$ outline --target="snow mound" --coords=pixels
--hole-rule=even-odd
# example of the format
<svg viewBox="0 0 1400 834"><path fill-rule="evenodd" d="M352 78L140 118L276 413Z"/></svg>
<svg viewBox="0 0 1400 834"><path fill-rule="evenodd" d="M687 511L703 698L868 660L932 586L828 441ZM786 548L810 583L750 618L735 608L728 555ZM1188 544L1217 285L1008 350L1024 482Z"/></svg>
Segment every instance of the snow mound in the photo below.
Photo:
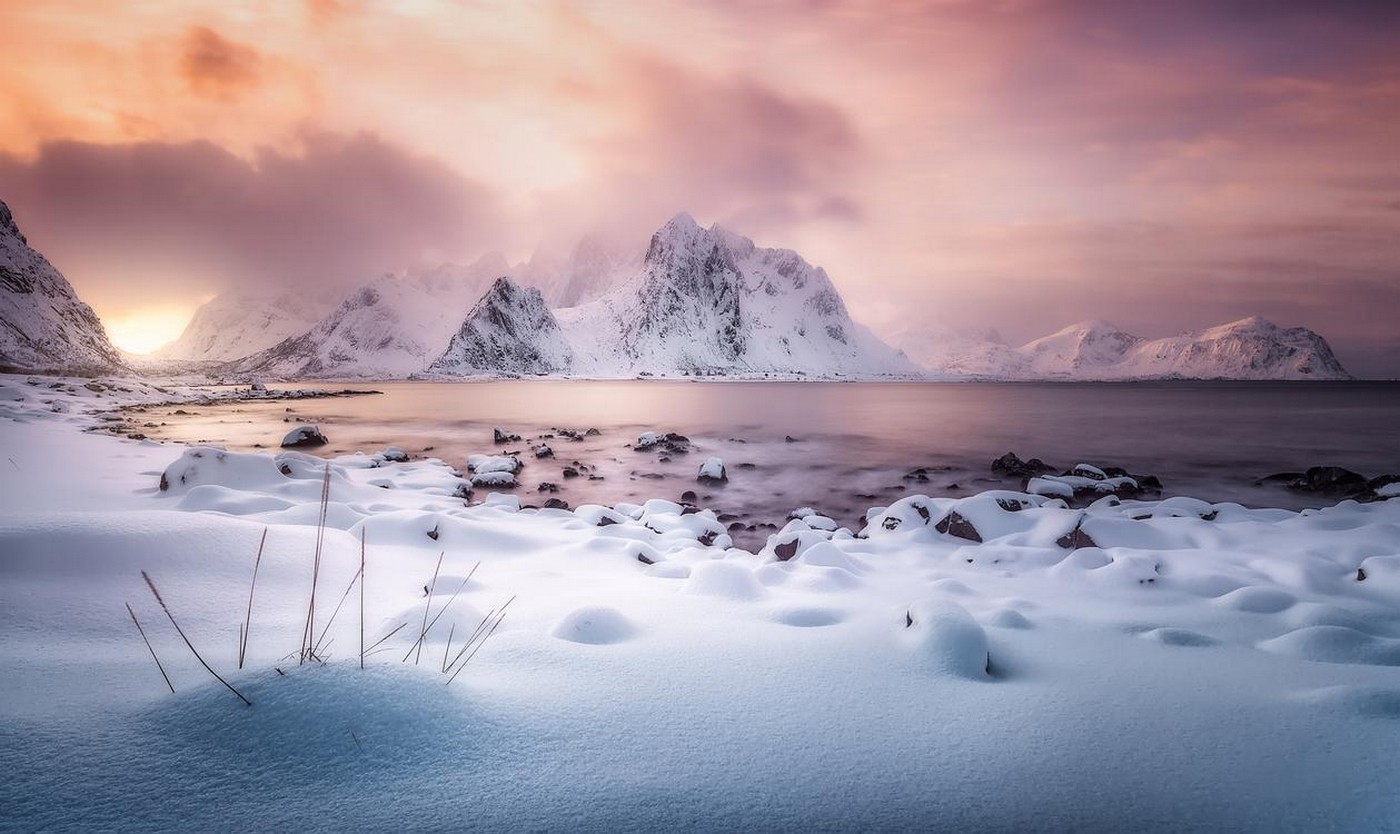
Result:
<svg viewBox="0 0 1400 834"><path fill-rule="evenodd" d="M566 641L591 645L605 645L625 642L638 634L637 628L620 612L610 607L585 607L569 612L551 631L552 636Z"/></svg>
<svg viewBox="0 0 1400 834"><path fill-rule="evenodd" d="M965 608L953 602L944 600L931 600L913 604L905 610L903 638L925 666L936 673L983 681L988 678L990 663L986 633Z"/></svg>

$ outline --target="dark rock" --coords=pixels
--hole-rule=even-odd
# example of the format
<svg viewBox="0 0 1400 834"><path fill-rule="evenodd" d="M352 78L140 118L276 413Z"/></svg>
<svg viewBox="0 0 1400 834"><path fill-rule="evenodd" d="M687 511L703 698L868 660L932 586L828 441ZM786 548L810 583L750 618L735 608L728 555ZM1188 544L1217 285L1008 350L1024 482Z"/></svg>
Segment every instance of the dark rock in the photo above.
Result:
<svg viewBox="0 0 1400 834"><path fill-rule="evenodd" d="M1162 483L1158 477L1154 475L1148 475L1144 476L1133 476L1142 491L1161 492L1163 488Z"/></svg>
<svg viewBox="0 0 1400 834"><path fill-rule="evenodd" d="M1292 490L1325 495L1349 497L1363 494L1369 491L1367 479L1358 473L1340 467L1330 466L1309 467L1302 479L1293 482L1289 486Z"/></svg>
<svg viewBox="0 0 1400 834"><path fill-rule="evenodd" d="M427 531L427 536L431 539L435 541L439 539L440 534L439 530L439 526L435 526L431 531Z"/></svg>
<svg viewBox="0 0 1400 834"><path fill-rule="evenodd" d="M1356 574L1356 582L1364 581L1367 579L1367 575L1364 569L1359 567Z"/></svg>
<svg viewBox="0 0 1400 834"><path fill-rule="evenodd" d="M551 482L541 482L536 489L540 493L557 493L559 489L558 485Z"/></svg>
<svg viewBox="0 0 1400 834"><path fill-rule="evenodd" d="M1054 467L1037 458L1033 458L1027 461L1023 461L1013 452L1009 452L993 461L990 467L992 471L1010 477L1031 478L1054 471Z"/></svg>
<svg viewBox="0 0 1400 834"><path fill-rule="evenodd" d="M914 507L923 520L926 525L929 521L932 515L926 505L918 504Z"/></svg>
<svg viewBox="0 0 1400 834"><path fill-rule="evenodd" d="M1082 529L1082 525L1076 525L1074 529L1057 540L1057 545L1064 548L1071 549L1077 549L1089 547L1098 547L1097 543L1086 533Z"/></svg>
<svg viewBox="0 0 1400 834"><path fill-rule="evenodd" d="M739 521L734 521L728 525L727 529L731 532L744 531L752 528Z"/></svg>
<svg viewBox="0 0 1400 834"><path fill-rule="evenodd" d="M979 543L983 541L982 537L973 524L955 510L950 512L934 527L938 532L960 538Z"/></svg>
<svg viewBox="0 0 1400 834"><path fill-rule="evenodd" d="M599 521L597 525L599 527L603 527L617 524L619 522L608 516L603 516Z"/></svg>
<svg viewBox="0 0 1400 834"><path fill-rule="evenodd" d="M544 502L543 507L549 509L554 509L569 510L570 508L569 504L565 501L556 497L551 497Z"/></svg>
<svg viewBox="0 0 1400 834"><path fill-rule="evenodd" d="M497 444L503 444L521 441L521 436L509 433L498 427L493 429L493 442Z"/></svg>
<svg viewBox="0 0 1400 834"><path fill-rule="evenodd" d="M882 525L883 529L891 531L897 529L900 525L900 518L893 516L888 516L883 520Z"/></svg>
<svg viewBox="0 0 1400 834"><path fill-rule="evenodd" d="M687 490L681 494L681 502L695 502L699 496L692 490Z"/></svg>
<svg viewBox="0 0 1400 834"><path fill-rule="evenodd" d="M747 470L753 470L757 468L756 464L749 462L738 463L737 466L738 469Z"/></svg>
<svg viewBox="0 0 1400 834"><path fill-rule="evenodd" d="M798 539L793 539L774 546L774 553L778 560L785 562L795 557L798 549Z"/></svg>
<svg viewBox="0 0 1400 834"><path fill-rule="evenodd" d="M638 553L636 559L641 563L645 565L652 565L656 562L642 553Z"/></svg>
<svg viewBox="0 0 1400 834"><path fill-rule="evenodd" d="M282 448L301 448L322 446L327 444L328 440L322 433L316 425L303 425L294 429L283 438L281 444Z"/></svg>
<svg viewBox="0 0 1400 834"><path fill-rule="evenodd" d="M1026 508L1022 502L1012 499L1004 498L999 498L995 500L1000 509L1010 512L1018 512Z"/></svg>
<svg viewBox="0 0 1400 834"><path fill-rule="evenodd" d="M589 428L584 434L585 437L601 436L601 432L596 428Z"/></svg>
<svg viewBox="0 0 1400 834"><path fill-rule="evenodd" d="M717 538L718 534L713 531L707 531L697 538L697 540L700 544L707 547L712 546Z"/></svg>
<svg viewBox="0 0 1400 834"><path fill-rule="evenodd" d="M548 445L542 444L533 449L534 456L538 459L554 458L554 452Z"/></svg>
<svg viewBox="0 0 1400 834"><path fill-rule="evenodd" d="M1262 485L1274 483L1287 485L1305 479L1305 474L1298 472L1282 472L1265 476L1256 480L1256 484Z"/></svg>
<svg viewBox="0 0 1400 834"><path fill-rule="evenodd" d="M567 479L576 478L580 475L579 471L573 467L565 467L562 471L562 476Z"/></svg>
<svg viewBox="0 0 1400 834"><path fill-rule="evenodd" d="M790 435L785 435L785 443L795 443L800 441L798 439Z"/></svg>

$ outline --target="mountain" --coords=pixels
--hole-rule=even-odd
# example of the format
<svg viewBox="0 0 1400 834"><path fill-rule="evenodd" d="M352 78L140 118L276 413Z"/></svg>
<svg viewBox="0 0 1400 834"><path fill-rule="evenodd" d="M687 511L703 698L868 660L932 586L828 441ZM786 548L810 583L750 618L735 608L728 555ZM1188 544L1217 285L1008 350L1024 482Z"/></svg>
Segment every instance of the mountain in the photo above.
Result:
<svg viewBox="0 0 1400 834"><path fill-rule="evenodd" d="M573 351L538 289L521 287L507 277L500 277L471 310L444 352L428 369L428 373L457 376L487 374L545 374L569 372L573 365Z"/></svg>
<svg viewBox="0 0 1400 834"><path fill-rule="evenodd" d="M979 331L940 327L922 327L899 331L891 337L890 343L899 347L915 362L940 377L994 379L1023 377L1029 375L1029 360L1025 355L1006 344L995 330Z"/></svg>
<svg viewBox="0 0 1400 834"><path fill-rule="evenodd" d="M225 362L242 358L273 346L284 340L304 333L334 306L335 299L309 293L294 292L278 295L229 292L220 295L198 308L179 338L155 351L151 358L158 360Z"/></svg>
<svg viewBox="0 0 1400 834"><path fill-rule="evenodd" d="M1087 321L1069 326L1053 334L1030 342L1020 348L1020 352L1029 358L1029 374L1033 376L1070 376L1080 378L1089 378L1113 374L1112 370L1143 340L1102 321Z"/></svg>
<svg viewBox="0 0 1400 834"><path fill-rule="evenodd" d="M1193 378L1217 378L1265 380L1350 379L1351 375L1342 366L1323 337L1303 327L1282 328L1260 317L1250 317L1202 331L1142 342L1133 348L1115 370L1125 376L1136 377L1155 376Z"/></svg>
<svg viewBox="0 0 1400 834"><path fill-rule="evenodd" d="M490 254L469 265L447 264L430 270L401 275L384 275L356 290L307 330L229 365L229 373L287 378L345 378L382 379L403 378L422 371L445 351L465 312L487 284L489 271L501 269L506 263L500 254Z"/></svg>
<svg viewBox="0 0 1400 834"><path fill-rule="evenodd" d="M638 272L620 286L594 302L555 312L574 348L580 373L603 375L753 374L766 373L864 377L916 373L915 365L851 319L840 296L823 269L812 266L791 250L758 248L752 241L716 225L706 230L682 212L654 234Z"/></svg>
<svg viewBox="0 0 1400 834"><path fill-rule="evenodd" d="M79 299L69 282L39 253L31 248L15 222L8 206L0 201L0 371L48 371L84 374L105 372L121 366L119 353L110 342L100 321L90 307Z"/></svg>
<svg viewBox="0 0 1400 834"><path fill-rule="evenodd" d="M1304 327L1282 328L1257 316L1206 329L1158 339L1145 339L1098 320L1079 323L1013 349L994 339L932 328L905 334L899 343L935 375L1014 379L1101 380L1153 379L1334 380L1351 378L1322 337Z"/></svg>

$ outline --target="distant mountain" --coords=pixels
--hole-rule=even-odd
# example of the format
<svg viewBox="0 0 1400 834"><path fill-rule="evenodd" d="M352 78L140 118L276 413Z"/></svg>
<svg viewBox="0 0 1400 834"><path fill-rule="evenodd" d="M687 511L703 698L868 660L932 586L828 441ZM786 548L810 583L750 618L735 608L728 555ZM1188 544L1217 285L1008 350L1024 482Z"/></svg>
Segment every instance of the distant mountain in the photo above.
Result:
<svg viewBox="0 0 1400 834"><path fill-rule="evenodd" d="M422 273L412 276L386 276L359 290L307 331L231 365L232 373L290 378L400 378L412 375L565 374L606 376L770 373L819 377L869 377L919 373L913 363L852 321L827 274L788 250L759 249L751 241L717 226L704 230L687 215L678 215L652 237L645 257L614 256L597 244L581 242L569 260L561 297L583 299L602 294L586 304L550 311L543 292L497 274L488 289L481 277L506 263L498 255L483 260L463 274ZM537 254L530 269L544 270L549 259Z"/></svg>
<svg viewBox="0 0 1400 834"><path fill-rule="evenodd" d="M335 300L309 293L257 294L231 292L222 294L199 307L179 338L154 352L150 358L158 361L223 362L236 360L271 347L284 340L304 333L335 305Z"/></svg>
<svg viewBox="0 0 1400 834"><path fill-rule="evenodd" d="M897 332L890 339L891 344L899 346L915 362L939 377L991 379L1021 378L1029 374L1029 358L1004 342L995 330L985 331L965 330L943 327L920 327Z"/></svg>
<svg viewBox="0 0 1400 834"><path fill-rule="evenodd" d="M1282 328L1262 318L1252 317L1204 330L1158 339L1143 339L1102 321L1085 321L1012 349L1003 344L973 336L952 336L937 330L918 336L906 335L902 344L935 375L987 377L1013 379L1093 380L1158 379L1327 380L1350 379L1324 338L1304 327Z"/></svg>
<svg viewBox="0 0 1400 834"><path fill-rule="evenodd" d="M746 374L765 373L860 377L917 373L914 365L851 319L840 296L824 270L812 266L791 250L757 248L753 241L717 226L706 229L682 212L654 234L639 270L622 285L593 303L555 312L579 359L579 373L605 375L634 374Z"/></svg>
<svg viewBox="0 0 1400 834"><path fill-rule="evenodd" d="M47 371L83 374L106 372L122 366L120 355L110 342L100 321L89 306L80 300L67 280L39 253L31 248L15 222L8 206L0 201L0 371Z"/></svg>
<svg viewBox="0 0 1400 834"><path fill-rule="evenodd" d="M570 372L574 362L572 349L538 289L521 287L507 277L500 277L472 309L444 352L427 370L434 375L549 374Z"/></svg>

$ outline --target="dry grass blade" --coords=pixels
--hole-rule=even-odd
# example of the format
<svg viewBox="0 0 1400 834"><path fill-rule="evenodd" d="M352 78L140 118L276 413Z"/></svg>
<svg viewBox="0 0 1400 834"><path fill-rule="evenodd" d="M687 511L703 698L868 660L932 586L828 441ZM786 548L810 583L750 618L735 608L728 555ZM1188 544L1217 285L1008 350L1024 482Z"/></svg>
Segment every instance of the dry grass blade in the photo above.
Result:
<svg viewBox="0 0 1400 834"><path fill-rule="evenodd" d="M439 611L426 626L424 632L409 650L410 654L420 647L421 643L446 611L465 588L480 565L479 561L471 570L453 594ZM406 655L404 661L408 660Z"/></svg>
<svg viewBox="0 0 1400 834"><path fill-rule="evenodd" d="M257 576L269 528L265 527L261 538L254 565L245 617L245 622L240 630L240 640L238 656L238 669L243 669L250 631L251 613Z"/></svg>
<svg viewBox="0 0 1400 834"><path fill-rule="evenodd" d="M361 530L360 567L361 582L360 587L360 617L359 621L360 631L360 669L364 669L364 656L365 652L364 635L365 583L366 528L362 526Z"/></svg>
<svg viewBox="0 0 1400 834"><path fill-rule="evenodd" d="M448 665L448 671L456 666L457 662L471 647L474 641L487 629L490 622L497 609L493 608L485 615L463 645L461 649Z"/></svg>
<svg viewBox="0 0 1400 834"><path fill-rule="evenodd" d="M397 626L369 647L365 652L367 655L374 652L378 647L408 625L407 621Z"/></svg>
<svg viewBox="0 0 1400 834"><path fill-rule="evenodd" d="M452 674L446 684L451 684L475 655L485 644L498 628L506 615L505 606L504 606L491 627L480 639L470 654L466 657Z"/></svg>
<svg viewBox="0 0 1400 834"><path fill-rule="evenodd" d="M313 648L314 653L319 654L322 647L322 643L343 605L350 593L354 588L356 583L360 578L361 574L357 571L350 582L333 612L323 628L321 634L317 639Z"/></svg>
<svg viewBox="0 0 1400 834"><path fill-rule="evenodd" d="M417 650L417 654L414 659L416 666L421 658L421 649L429 628L428 620L433 594L445 552L444 550L440 555L431 581L428 587L422 626L419 637L414 646ZM404 661L408 660L406 655ZM415 649L411 648L410 653Z"/></svg>
<svg viewBox="0 0 1400 834"><path fill-rule="evenodd" d="M316 594L328 512L331 476L329 463L326 463L324 469L317 534L313 563L312 583L305 624L299 665L309 658L315 659L313 639L314 629Z"/></svg>
<svg viewBox="0 0 1400 834"><path fill-rule="evenodd" d="M449 632L449 636L445 645L443 660L440 671L444 673L446 672L452 641L455 634L455 623L453 623Z"/></svg>
<svg viewBox="0 0 1400 834"><path fill-rule="evenodd" d="M209 666L180 627L147 572L142 570L141 574L148 587L177 632L196 658L205 669L248 706L252 706L252 702Z"/></svg>
<svg viewBox="0 0 1400 834"><path fill-rule="evenodd" d="M129 603L125 603L128 612L133 622L136 626L144 642L171 692L175 692L174 688L163 666L159 660L154 650L141 625Z"/></svg>

